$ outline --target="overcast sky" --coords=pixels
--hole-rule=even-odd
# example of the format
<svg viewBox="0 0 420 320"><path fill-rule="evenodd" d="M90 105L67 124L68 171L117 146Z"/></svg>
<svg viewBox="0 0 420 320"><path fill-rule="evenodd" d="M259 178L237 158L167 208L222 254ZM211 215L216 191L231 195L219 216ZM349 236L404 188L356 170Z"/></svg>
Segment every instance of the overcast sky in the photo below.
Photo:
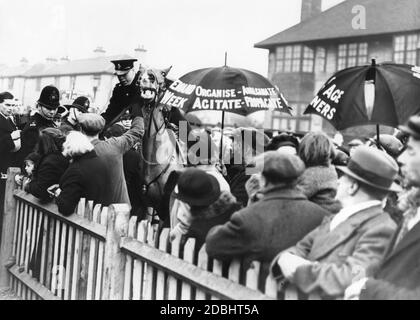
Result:
<svg viewBox="0 0 420 320"><path fill-rule="evenodd" d="M299 22L300 14L301 0L126 0L0 0L0 64L17 65L22 57L26 57L30 63L43 62L48 55L58 58L65 56L74 59L92 57L94 48L101 46L111 55L124 53L132 55L136 46L143 45L147 51L147 63L156 67L166 67L173 64L172 77L178 77L187 72L198 68L219 66L224 64L224 52L228 51L228 65L252 70L267 75L267 50L253 48L254 44L267 38ZM324 0L323 5L324 10L344 0Z"/></svg>

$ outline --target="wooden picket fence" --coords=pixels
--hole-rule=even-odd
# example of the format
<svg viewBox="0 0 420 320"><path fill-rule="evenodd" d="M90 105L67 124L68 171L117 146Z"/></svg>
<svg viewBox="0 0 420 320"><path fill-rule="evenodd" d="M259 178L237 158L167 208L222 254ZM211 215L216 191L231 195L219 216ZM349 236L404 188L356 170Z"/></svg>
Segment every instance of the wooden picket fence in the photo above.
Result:
<svg viewBox="0 0 420 320"><path fill-rule="evenodd" d="M137 221L135 217L129 217L129 206L125 204L116 204L108 207L94 206L92 202L81 199L75 214L66 217L57 212L56 204L43 204L33 196L21 190L16 190L14 176L20 171L16 168L9 168L0 252L0 287L10 286L22 299L41 300L91 300L95 299L114 300L160 300L245 299L253 300L278 298L278 283L268 275L263 286L259 285L260 262L254 261L248 270L242 270L241 261L233 261L228 266L219 261L208 257L204 246L196 249L195 239L190 239L182 246L178 240L169 242L169 229L158 230L147 221ZM292 300L297 297L293 292L285 297ZM38 249L38 259L33 258ZM258 291L260 287L264 287L264 292Z"/></svg>

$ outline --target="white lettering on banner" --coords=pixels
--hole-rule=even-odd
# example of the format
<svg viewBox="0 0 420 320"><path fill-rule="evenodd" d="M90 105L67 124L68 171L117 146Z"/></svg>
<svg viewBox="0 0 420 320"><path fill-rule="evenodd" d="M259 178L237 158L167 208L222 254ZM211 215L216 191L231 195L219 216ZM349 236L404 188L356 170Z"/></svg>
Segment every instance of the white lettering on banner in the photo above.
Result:
<svg viewBox="0 0 420 320"><path fill-rule="evenodd" d="M336 89L336 85L334 83L333 85L323 92L322 95L326 96L332 101L338 104L341 98L344 93L345 92L339 89Z"/></svg>
<svg viewBox="0 0 420 320"><path fill-rule="evenodd" d="M169 87L173 90L182 94L191 95L189 94L193 93L196 87L196 85L188 84L181 82L183 81L177 80Z"/></svg>
<svg viewBox="0 0 420 320"><path fill-rule="evenodd" d="M175 94L168 91L167 91L161 101L162 104L165 104L169 106L179 108L183 108L185 103L188 99L189 98L183 98L175 95Z"/></svg>
<svg viewBox="0 0 420 320"><path fill-rule="evenodd" d="M241 107L241 100L239 99L226 100L214 99L202 99L197 97L192 107L192 110L227 110L240 109Z"/></svg>
<svg viewBox="0 0 420 320"><path fill-rule="evenodd" d="M236 94L235 89L206 89L200 86L196 86L195 92L198 97L217 98L235 98Z"/></svg>
<svg viewBox="0 0 420 320"><path fill-rule="evenodd" d="M264 98L244 97L247 107L251 108L268 109L282 109L283 107L282 102L280 98Z"/></svg>
<svg viewBox="0 0 420 320"><path fill-rule="evenodd" d="M268 96L277 96L277 93L275 89L273 88L260 88L248 87L242 86L243 94L245 95L249 95Z"/></svg>
<svg viewBox="0 0 420 320"><path fill-rule="evenodd" d="M336 110L336 109L331 107L327 102L323 101L320 97L316 96L312 101L310 104L316 111L325 117L329 120L332 120L333 116L334 117Z"/></svg>

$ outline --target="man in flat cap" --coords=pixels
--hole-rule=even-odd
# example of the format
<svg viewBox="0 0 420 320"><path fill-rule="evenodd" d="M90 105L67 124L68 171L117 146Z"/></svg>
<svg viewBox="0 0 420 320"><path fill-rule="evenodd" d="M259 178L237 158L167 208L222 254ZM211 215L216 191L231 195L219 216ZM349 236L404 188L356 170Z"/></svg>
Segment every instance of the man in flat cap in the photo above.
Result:
<svg viewBox="0 0 420 320"><path fill-rule="evenodd" d="M60 96L59 91L55 86L50 85L43 88L41 92L40 97L37 102L37 111L29 120L22 131L22 147L18 154L18 162L21 166L25 158L29 153L33 152L39 137L39 132L44 129L49 127L54 128L56 127L54 120L60 106Z"/></svg>
<svg viewBox="0 0 420 320"><path fill-rule="evenodd" d="M398 173L398 166L394 159L381 150L365 146L360 146L355 151L346 167L337 167L343 174L339 180L336 198L340 201L343 207L336 215L328 217L321 225L307 235L293 247L278 254L271 264L271 272L275 278L286 279L297 287L302 294L315 295L323 299L339 299L344 297L345 290L349 285L370 273L383 259L385 252L396 229L396 225L387 213L383 212L382 201L390 191L400 191L401 189L394 181Z"/></svg>
<svg viewBox="0 0 420 320"><path fill-rule="evenodd" d="M393 238L379 269L374 273L372 277L362 279L355 283L346 290L346 299L379 300L420 300L420 212L420 120L420 116L413 116L409 120L407 125L399 127L403 132L409 135L407 148L398 159L401 164L401 170L404 176L406 185L413 193L410 192L410 196L408 209L404 214L402 223Z"/></svg>
<svg viewBox="0 0 420 320"><path fill-rule="evenodd" d="M79 121L82 133L86 135L94 146L95 151L100 158L104 159L107 165L107 169L110 174L109 196L108 197L110 203L125 203L130 204L130 201L125 178L123 168L123 155L133 147L138 142L139 142L144 133L143 120L141 117L135 117L132 122L131 128L122 135L118 137L112 137L104 141L99 139L99 135L105 127L105 121L101 115L90 113L85 113L79 116Z"/></svg>
<svg viewBox="0 0 420 320"><path fill-rule="evenodd" d="M67 131L73 130L80 131L79 116L83 113L88 113L90 102L88 98L84 96L80 96L75 99L71 105L64 105L68 110L68 114L66 118L62 122L60 128Z"/></svg>
<svg viewBox="0 0 420 320"><path fill-rule="evenodd" d="M140 74L139 72L135 72L134 67L134 63L138 59L125 59L121 60L115 60L111 61L115 67L115 74L118 78L119 82L114 88L109 104L105 112L100 115L106 120L106 125L119 120L119 116L127 107L132 106L130 109L136 108L133 106L142 107L138 105L141 103L141 92L138 86L138 81ZM140 110L130 110L130 113L137 112Z"/></svg>
<svg viewBox="0 0 420 320"><path fill-rule="evenodd" d="M262 276L267 275L269 263L279 251L287 249L320 224L325 216L329 213L314 203L309 201L296 187L298 178L305 171L305 165L297 155L284 154L274 151L269 151L257 157L256 164L261 171L261 184L264 188L262 192L264 197L259 201L233 214L228 222L223 225L212 228L209 232L206 239L206 248L210 257L226 261L242 257L247 265L254 260L263 261Z"/></svg>

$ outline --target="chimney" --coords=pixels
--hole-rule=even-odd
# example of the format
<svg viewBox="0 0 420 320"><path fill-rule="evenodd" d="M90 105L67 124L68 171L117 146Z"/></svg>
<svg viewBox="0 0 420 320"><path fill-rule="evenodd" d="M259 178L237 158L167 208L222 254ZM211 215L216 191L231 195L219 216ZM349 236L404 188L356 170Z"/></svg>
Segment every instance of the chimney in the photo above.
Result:
<svg viewBox="0 0 420 320"><path fill-rule="evenodd" d="M138 61L139 64L143 65L147 64L146 61L146 55L147 51L144 47L143 45L139 45L138 47L134 49L134 56Z"/></svg>
<svg viewBox="0 0 420 320"><path fill-rule="evenodd" d="M69 62L70 60L68 56L64 56L60 58L60 62L61 64Z"/></svg>
<svg viewBox="0 0 420 320"><path fill-rule="evenodd" d="M51 65L57 63L57 59L53 57L47 57L46 59L47 65Z"/></svg>
<svg viewBox="0 0 420 320"><path fill-rule="evenodd" d="M94 56L97 57L104 57L106 52L102 46L98 46L93 52L94 52Z"/></svg>
<svg viewBox="0 0 420 320"><path fill-rule="evenodd" d="M322 12L322 0L302 0L301 15L301 22L310 18Z"/></svg>

